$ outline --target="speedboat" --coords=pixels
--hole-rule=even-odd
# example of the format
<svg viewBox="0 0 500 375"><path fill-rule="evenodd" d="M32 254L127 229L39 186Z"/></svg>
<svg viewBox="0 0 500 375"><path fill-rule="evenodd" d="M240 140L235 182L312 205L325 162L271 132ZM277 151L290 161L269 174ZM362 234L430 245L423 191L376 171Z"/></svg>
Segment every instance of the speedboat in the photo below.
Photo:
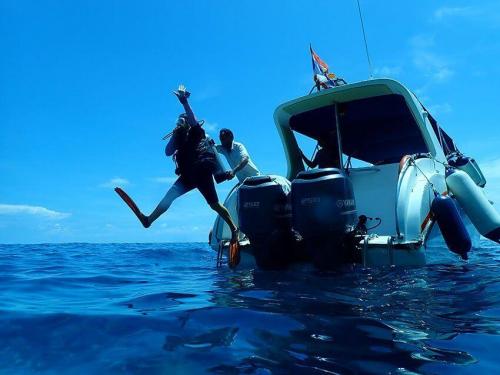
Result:
<svg viewBox="0 0 500 375"><path fill-rule="evenodd" d="M443 240L451 251L465 258L481 235L500 243L500 216L484 193L486 180L474 159L463 155L450 137L413 93L399 82L386 78L369 80L325 89L281 104L275 111L274 120L282 142L287 162L287 177L272 175L251 177L233 188L225 200L226 206L242 231L240 242L244 253L253 256L261 268L280 268L299 261L309 261L319 268L331 268L345 263L356 262L368 266L397 265L424 265L431 249L428 245L437 238ZM326 135L335 138L337 164L322 168L305 168L298 139L304 136L318 142ZM221 219L217 218L212 229L209 242L212 248L219 251L229 244L230 230Z"/></svg>

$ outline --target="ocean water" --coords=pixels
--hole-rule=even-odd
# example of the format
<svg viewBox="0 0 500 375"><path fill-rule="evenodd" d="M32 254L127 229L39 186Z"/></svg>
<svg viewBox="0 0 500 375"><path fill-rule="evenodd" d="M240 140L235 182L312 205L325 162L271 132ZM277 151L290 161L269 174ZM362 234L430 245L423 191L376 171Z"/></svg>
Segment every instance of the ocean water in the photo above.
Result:
<svg viewBox="0 0 500 375"><path fill-rule="evenodd" d="M227 374L331 374L391 373L396 374L492 374L500 372L500 247L489 242L482 242L479 248L473 249L468 262L458 260L442 248L432 249L432 264L414 268L392 267L372 269L352 265L336 272L321 273L305 266L282 272L266 272L248 268L233 271L215 267L215 254L206 244L106 244L0 245L0 373L75 374L197 374L204 373Z"/></svg>

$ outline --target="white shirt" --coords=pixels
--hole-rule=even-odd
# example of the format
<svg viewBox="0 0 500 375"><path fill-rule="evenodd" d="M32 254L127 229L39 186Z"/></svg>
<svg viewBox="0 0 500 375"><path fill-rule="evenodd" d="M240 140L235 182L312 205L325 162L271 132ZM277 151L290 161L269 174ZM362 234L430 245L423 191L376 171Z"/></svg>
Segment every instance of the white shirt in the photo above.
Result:
<svg viewBox="0 0 500 375"><path fill-rule="evenodd" d="M225 156L226 159L231 168L233 169L239 165L245 157L248 158L248 163L240 170L236 172L236 177L238 178L239 182L243 182L247 177L256 176L260 174L259 170L250 158L248 153L244 145L238 142L233 142L232 148L228 150L221 145L216 146L218 152Z"/></svg>

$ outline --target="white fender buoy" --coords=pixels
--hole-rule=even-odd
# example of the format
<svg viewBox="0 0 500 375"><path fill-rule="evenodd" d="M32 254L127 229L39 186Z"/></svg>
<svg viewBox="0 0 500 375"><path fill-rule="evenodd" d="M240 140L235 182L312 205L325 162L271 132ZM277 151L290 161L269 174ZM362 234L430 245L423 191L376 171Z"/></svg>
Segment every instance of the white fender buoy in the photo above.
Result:
<svg viewBox="0 0 500 375"><path fill-rule="evenodd" d="M461 170L468 174L475 183L480 187L484 187L486 183L486 180L477 162L473 158L462 155L456 155L448 160L448 163L453 167Z"/></svg>
<svg viewBox="0 0 500 375"><path fill-rule="evenodd" d="M472 222L479 232L484 236L500 244L500 215L486 197L481 188L477 186L470 176L462 170L456 169L447 171L446 183L449 189L453 194Z"/></svg>

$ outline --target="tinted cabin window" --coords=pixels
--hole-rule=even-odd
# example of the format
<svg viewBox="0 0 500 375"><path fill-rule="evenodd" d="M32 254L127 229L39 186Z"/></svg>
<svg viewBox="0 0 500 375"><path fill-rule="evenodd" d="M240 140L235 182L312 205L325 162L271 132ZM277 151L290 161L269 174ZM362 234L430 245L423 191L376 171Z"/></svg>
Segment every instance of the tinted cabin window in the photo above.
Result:
<svg viewBox="0 0 500 375"><path fill-rule="evenodd" d="M341 129L343 152L348 155L373 164L382 164L399 162L402 156L408 154L423 153L428 151L421 133L403 97L399 95L387 95L353 101L339 105L339 114Z"/></svg>
<svg viewBox="0 0 500 375"><path fill-rule="evenodd" d="M317 140L323 135L336 130L335 119L335 107L333 106L327 106L308 111L292 116L290 120L290 126L293 130Z"/></svg>
<svg viewBox="0 0 500 375"><path fill-rule="evenodd" d="M345 155L373 164L383 164L399 162L402 156L407 154L424 153L428 151L421 133L403 97L399 95L391 94L338 104L342 150ZM307 136L316 139L336 128L335 119L335 106L331 105L292 116L290 120L290 127L294 130Z"/></svg>

